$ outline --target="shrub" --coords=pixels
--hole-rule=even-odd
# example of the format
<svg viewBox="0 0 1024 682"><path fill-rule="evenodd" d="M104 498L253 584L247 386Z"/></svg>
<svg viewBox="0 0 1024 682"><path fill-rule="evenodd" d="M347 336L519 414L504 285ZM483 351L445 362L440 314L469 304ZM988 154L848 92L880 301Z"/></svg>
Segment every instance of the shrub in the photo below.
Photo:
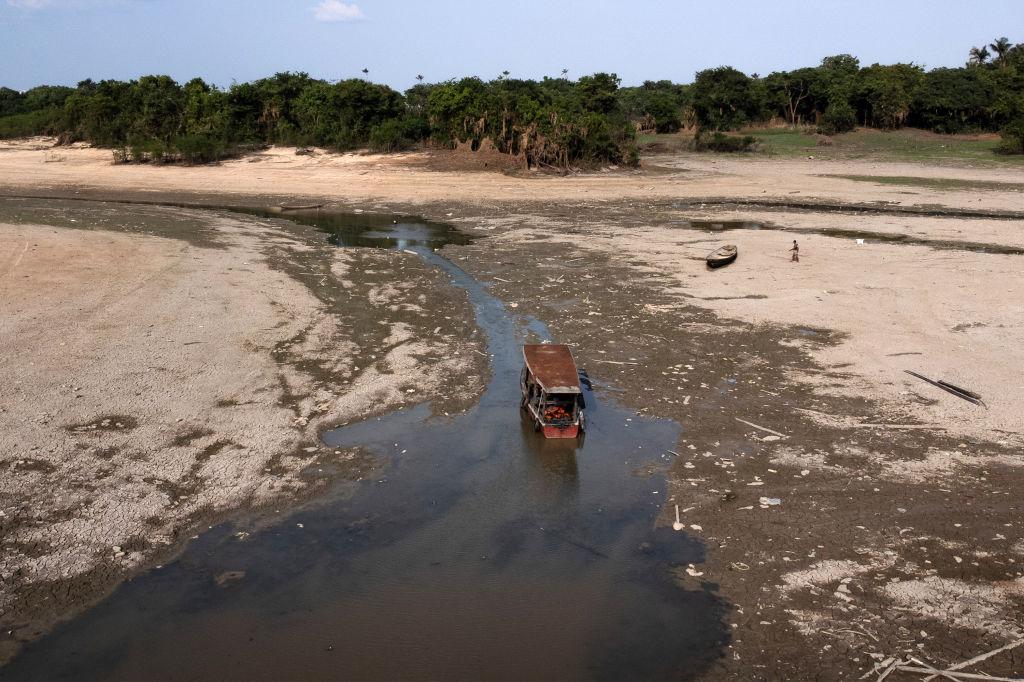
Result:
<svg viewBox="0 0 1024 682"><path fill-rule="evenodd" d="M998 147L997 152L1005 154L1024 154L1024 116L1019 116L1001 129L1002 144Z"/></svg>
<svg viewBox="0 0 1024 682"><path fill-rule="evenodd" d="M163 162L167 149L164 143L157 139L137 138L133 138L128 144L131 160L137 163L145 163L149 162L158 163Z"/></svg>
<svg viewBox="0 0 1024 682"><path fill-rule="evenodd" d="M400 119L389 119L372 128L369 137L369 146L374 152L389 153L406 149L412 144L406 136L405 124Z"/></svg>
<svg viewBox="0 0 1024 682"><path fill-rule="evenodd" d="M717 131L709 134L704 131L700 131L694 136L693 149L700 152L707 151L732 153L753 151L758 141L755 137L749 135L743 136L729 136Z"/></svg>
<svg viewBox="0 0 1024 682"><path fill-rule="evenodd" d="M0 139L23 137L54 134L60 130L63 124L62 110L55 108L44 109L0 117Z"/></svg>
<svg viewBox="0 0 1024 682"><path fill-rule="evenodd" d="M176 138L173 143L173 147L181 156L183 161L189 164L195 164L212 163L220 160L226 156L228 146L224 140L216 137L204 135L185 135Z"/></svg>
<svg viewBox="0 0 1024 682"><path fill-rule="evenodd" d="M856 113L852 106L843 98L834 98L829 103L822 117L818 132L827 135L833 135L853 130L856 125Z"/></svg>

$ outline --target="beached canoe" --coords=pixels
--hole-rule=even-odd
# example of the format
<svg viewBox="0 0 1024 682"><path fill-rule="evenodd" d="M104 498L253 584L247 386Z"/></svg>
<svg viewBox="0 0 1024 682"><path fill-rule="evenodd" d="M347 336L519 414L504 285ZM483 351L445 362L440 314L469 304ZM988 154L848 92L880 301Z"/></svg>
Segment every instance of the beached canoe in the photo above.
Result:
<svg viewBox="0 0 1024 682"><path fill-rule="evenodd" d="M273 208L282 211L292 211L313 210L322 208L323 204L310 204L306 205L281 205Z"/></svg>
<svg viewBox="0 0 1024 682"><path fill-rule="evenodd" d="M736 245L725 245L713 251L706 257L707 265L712 268L715 268L730 264L737 258L738 252Z"/></svg>

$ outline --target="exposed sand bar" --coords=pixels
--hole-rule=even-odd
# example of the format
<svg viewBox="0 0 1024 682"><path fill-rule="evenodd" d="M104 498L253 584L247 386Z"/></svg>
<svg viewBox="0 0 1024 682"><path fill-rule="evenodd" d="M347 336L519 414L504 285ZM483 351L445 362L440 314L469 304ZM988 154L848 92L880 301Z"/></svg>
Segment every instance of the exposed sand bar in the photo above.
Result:
<svg viewBox="0 0 1024 682"><path fill-rule="evenodd" d="M507 201L609 201L621 199L682 199L708 197L785 200L825 200L838 203L889 202L897 205L938 206L966 209L1024 211L1024 198L1019 191L985 191L983 196L971 191L948 191L931 188L879 185L823 175L861 175L945 177L991 182L1020 183L1020 170L1013 168L956 168L862 161L787 160L693 155L656 157L644 160L652 173L625 170L555 178L544 176L513 176L491 171L476 172L432 170L430 156L420 153L386 155L336 154L296 155L294 148L276 148L214 166L188 167L113 165L111 151L76 145L58 150L63 161L45 163L52 140L39 138L27 141L0 141L0 185L25 191L61 188L94 188L115 191L191 192L251 195L265 194L313 196L349 201L385 200L398 202L451 201L488 204Z"/></svg>

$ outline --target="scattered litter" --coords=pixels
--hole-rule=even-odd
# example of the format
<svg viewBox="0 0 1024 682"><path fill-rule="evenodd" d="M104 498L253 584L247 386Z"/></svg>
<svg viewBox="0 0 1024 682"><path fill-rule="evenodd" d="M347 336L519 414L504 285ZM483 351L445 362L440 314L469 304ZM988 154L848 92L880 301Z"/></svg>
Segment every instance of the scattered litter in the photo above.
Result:
<svg viewBox="0 0 1024 682"><path fill-rule="evenodd" d="M759 504L765 507L770 506L776 506L781 505L781 498L759 497Z"/></svg>
<svg viewBox="0 0 1024 682"><path fill-rule="evenodd" d="M704 575L704 573L696 570L693 564L689 564L686 569L687 574L694 577L699 577Z"/></svg>
<svg viewBox="0 0 1024 682"><path fill-rule="evenodd" d="M739 418L734 418L738 421L752 427L757 429L782 438L788 438L787 435L759 425L753 423Z"/></svg>
<svg viewBox="0 0 1024 682"><path fill-rule="evenodd" d="M692 530L699 531L703 531L703 530L702 526L695 524L691 524L690 527Z"/></svg>
<svg viewBox="0 0 1024 682"><path fill-rule="evenodd" d="M673 524L673 530L678 531L683 530L684 526L681 522L679 514L680 514L678 505L675 505L675 521Z"/></svg>
<svg viewBox="0 0 1024 682"><path fill-rule="evenodd" d="M749 566L742 562L731 562L729 566L730 570L743 571L749 571Z"/></svg>

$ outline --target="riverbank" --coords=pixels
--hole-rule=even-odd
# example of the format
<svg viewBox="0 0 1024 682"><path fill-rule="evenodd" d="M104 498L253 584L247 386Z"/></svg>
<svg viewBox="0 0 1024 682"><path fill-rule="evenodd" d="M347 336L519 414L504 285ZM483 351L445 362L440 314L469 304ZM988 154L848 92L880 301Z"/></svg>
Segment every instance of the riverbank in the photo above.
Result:
<svg viewBox="0 0 1024 682"><path fill-rule="evenodd" d="M273 513L317 492L327 479L361 479L375 463L323 445L317 436L324 427L385 413L430 398L439 410L457 412L471 404L487 372L472 333L472 314L466 299L411 253L377 250L338 250L309 229L224 213L173 208L0 199L3 358L0 362L0 411L9 427L0 431L2 458L0 574L1 652L5 658L57 622L92 604L125 578L173 556L192 534L235 513Z"/></svg>
<svg viewBox="0 0 1024 682"><path fill-rule="evenodd" d="M716 590L736 607L727 621L735 636L718 674L750 678L860 675L888 656L920 655L935 663L954 663L1005 643L1020 632L1022 537L1017 490L1022 478L1022 320L1020 198L1010 171L864 162L775 161L682 155L647 159L647 169L562 177L430 170L430 159L415 155L297 157L287 149L206 169L111 166L100 150L65 150L63 162L43 164L40 150L0 152L6 192L219 203L273 203L288 196L314 197L338 208L414 212L453 223L485 239L443 251L510 305L547 323L558 339L573 344L592 377L619 390L618 399L642 414L675 419L684 429L667 474L673 483L659 522L671 526L677 503L689 530L708 544L708 562L678 579L689 588ZM868 182L821 175L933 177L992 184L975 191ZM907 368L981 392L989 409L972 405L906 375ZM724 270L708 272L701 258L722 241L739 244L741 258ZM1020 674L1018 662L994 659L988 673ZM801 262L788 261L793 238L801 243ZM701 198L735 199L735 205L701 205ZM272 233L259 230L249 236L259 245Z"/></svg>

